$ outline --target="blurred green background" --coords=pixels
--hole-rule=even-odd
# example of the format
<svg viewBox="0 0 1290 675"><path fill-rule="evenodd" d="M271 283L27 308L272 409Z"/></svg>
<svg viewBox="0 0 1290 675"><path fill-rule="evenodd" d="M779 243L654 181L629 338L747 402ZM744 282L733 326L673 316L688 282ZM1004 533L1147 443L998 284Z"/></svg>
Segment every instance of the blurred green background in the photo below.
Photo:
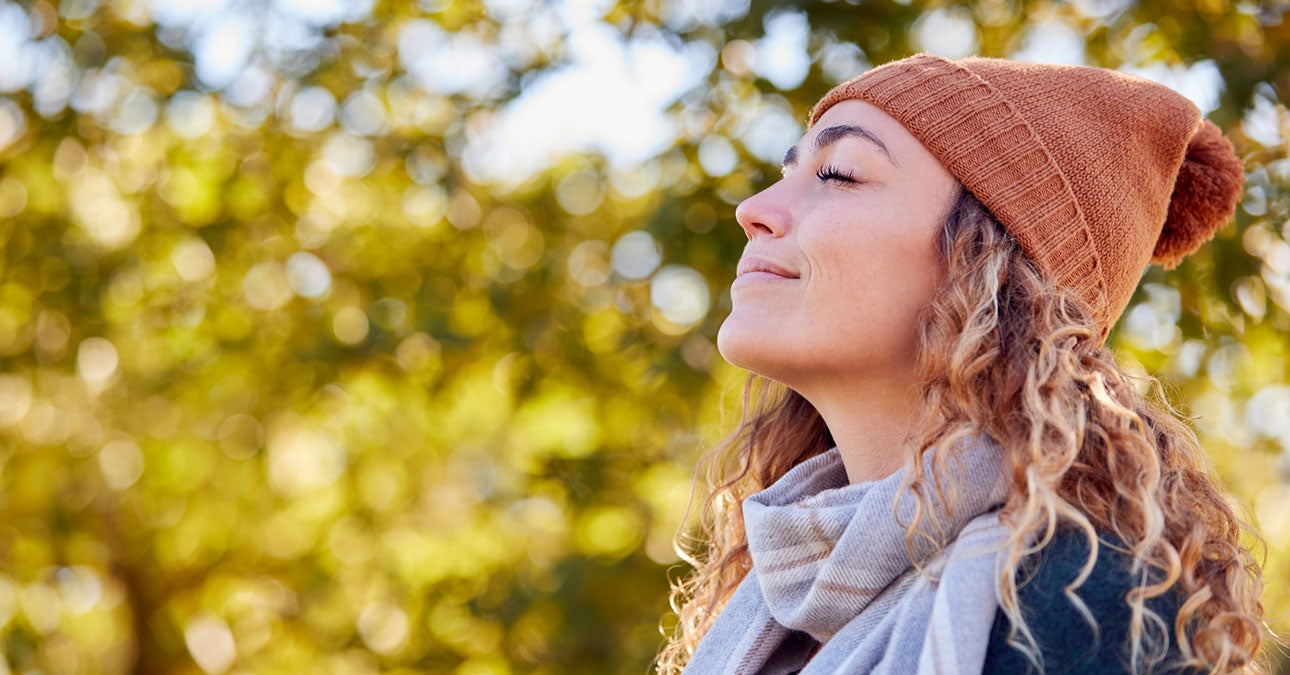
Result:
<svg viewBox="0 0 1290 675"><path fill-rule="evenodd" d="M1287 159L1288 3L1161 0L775 3L741 0L398 2L375 0L79 0L0 3L0 673L644 673L661 640L668 576L682 573L670 541L684 517L695 458L730 429L741 374L723 363L713 346L742 242L733 205L773 180L812 103L832 85L871 65L920 50L1109 65L1159 80L1183 91L1228 132L1248 166L1248 185L1234 224L1175 272L1151 270L1111 341L1129 367L1165 378L1228 483L1268 538L1268 607L1274 629L1290 630L1287 554L1290 550L1290 163Z"/></svg>

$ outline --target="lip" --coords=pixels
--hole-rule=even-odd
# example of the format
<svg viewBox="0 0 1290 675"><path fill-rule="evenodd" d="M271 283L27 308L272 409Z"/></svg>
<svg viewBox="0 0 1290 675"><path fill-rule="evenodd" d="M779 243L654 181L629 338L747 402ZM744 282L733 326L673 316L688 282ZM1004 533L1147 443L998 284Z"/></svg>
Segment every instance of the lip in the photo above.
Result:
<svg viewBox="0 0 1290 675"><path fill-rule="evenodd" d="M788 279L796 279L800 276L783 266L764 258L753 256L745 256L738 262L736 278L742 278L749 275L762 276L771 276Z"/></svg>

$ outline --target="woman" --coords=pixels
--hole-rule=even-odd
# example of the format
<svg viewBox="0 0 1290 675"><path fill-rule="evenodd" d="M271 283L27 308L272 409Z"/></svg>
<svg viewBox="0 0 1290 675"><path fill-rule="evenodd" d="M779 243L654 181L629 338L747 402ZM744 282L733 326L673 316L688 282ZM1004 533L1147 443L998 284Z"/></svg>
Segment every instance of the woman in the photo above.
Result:
<svg viewBox="0 0 1290 675"><path fill-rule="evenodd" d="M748 238L718 342L725 359L752 372L741 425L709 464L708 541L690 561L697 569L673 591L681 622L659 660L660 672L726 673L1226 671L1256 667L1263 622L1260 567L1241 539L1247 533L1188 427L1147 401L1102 344L1149 262L1173 267L1231 218L1244 174L1229 142L1189 101L1162 86L1103 69L916 55L867 72L829 92L813 109L807 134L785 157L783 179L740 204L735 217Z"/></svg>

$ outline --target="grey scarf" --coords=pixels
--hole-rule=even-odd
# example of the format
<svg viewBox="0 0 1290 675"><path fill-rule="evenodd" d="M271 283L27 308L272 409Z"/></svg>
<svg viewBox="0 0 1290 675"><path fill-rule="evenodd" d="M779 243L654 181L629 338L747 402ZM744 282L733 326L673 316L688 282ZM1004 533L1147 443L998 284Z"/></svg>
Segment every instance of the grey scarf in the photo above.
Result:
<svg viewBox="0 0 1290 675"><path fill-rule="evenodd" d="M957 486L959 498L951 514L939 502L932 505L950 532L951 543L924 565L927 575L914 569L905 543L906 527L915 513L915 499L905 493L893 510L907 467L879 481L849 484L840 455L835 448L794 468L772 486L744 500L743 508L752 568L700 644L684 672L703 675L769 673L980 673L996 609L997 551L1007 532L994 513L1009 492L1000 446L983 435L964 446L941 477ZM915 556L924 560L931 549L915 547Z"/></svg>

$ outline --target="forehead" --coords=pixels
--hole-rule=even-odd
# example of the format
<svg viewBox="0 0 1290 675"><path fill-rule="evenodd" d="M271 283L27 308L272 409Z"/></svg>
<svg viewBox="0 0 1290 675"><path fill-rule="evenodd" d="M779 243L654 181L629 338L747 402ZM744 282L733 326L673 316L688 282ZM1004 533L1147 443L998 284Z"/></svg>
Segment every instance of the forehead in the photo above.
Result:
<svg viewBox="0 0 1290 675"><path fill-rule="evenodd" d="M813 141L815 136L824 129L839 125L853 125L863 127L879 136L886 145L894 151L898 148L908 148L910 144L921 145L900 122L873 104L855 99L848 99L839 102L825 111L803 138L807 141Z"/></svg>

